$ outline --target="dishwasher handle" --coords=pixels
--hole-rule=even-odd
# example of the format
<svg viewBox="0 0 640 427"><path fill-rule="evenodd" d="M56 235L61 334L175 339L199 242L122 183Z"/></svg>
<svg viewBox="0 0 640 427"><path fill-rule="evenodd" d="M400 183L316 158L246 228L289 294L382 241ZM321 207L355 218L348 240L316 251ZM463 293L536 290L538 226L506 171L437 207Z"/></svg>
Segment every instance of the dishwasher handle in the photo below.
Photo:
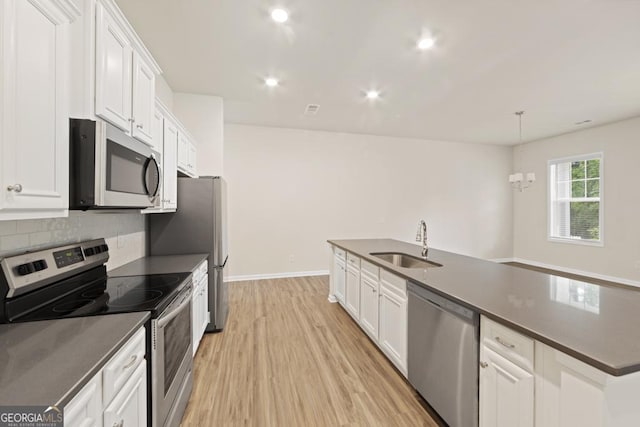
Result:
<svg viewBox="0 0 640 427"><path fill-rule="evenodd" d="M479 324L479 317L478 313L470 309L437 294L421 286L411 282L408 282L408 290L409 294L415 296L443 311L447 312L456 316L471 324L475 325Z"/></svg>

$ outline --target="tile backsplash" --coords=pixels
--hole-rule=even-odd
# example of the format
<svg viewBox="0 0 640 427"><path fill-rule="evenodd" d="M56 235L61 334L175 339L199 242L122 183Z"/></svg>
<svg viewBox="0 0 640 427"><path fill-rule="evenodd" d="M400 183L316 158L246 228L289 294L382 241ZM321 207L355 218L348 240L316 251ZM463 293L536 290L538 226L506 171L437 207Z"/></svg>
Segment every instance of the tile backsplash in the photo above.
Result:
<svg viewBox="0 0 640 427"><path fill-rule="evenodd" d="M147 225L146 216L136 212L111 212L107 213L71 211L68 218L57 218L34 220L0 221L0 258L6 255L17 253L27 250L47 247L97 238L104 237L110 249L110 258L107 264L109 270L115 268L146 255L146 233Z"/></svg>

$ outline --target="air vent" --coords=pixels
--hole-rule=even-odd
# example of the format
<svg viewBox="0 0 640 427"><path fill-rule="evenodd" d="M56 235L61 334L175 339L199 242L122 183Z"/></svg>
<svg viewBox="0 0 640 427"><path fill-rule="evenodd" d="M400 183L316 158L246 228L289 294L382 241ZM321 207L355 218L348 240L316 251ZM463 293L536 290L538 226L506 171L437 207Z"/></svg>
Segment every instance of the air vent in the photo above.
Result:
<svg viewBox="0 0 640 427"><path fill-rule="evenodd" d="M318 104L308 104L305 109L304 115L308 115L312 116L316 115L320 107Z"/></svg>

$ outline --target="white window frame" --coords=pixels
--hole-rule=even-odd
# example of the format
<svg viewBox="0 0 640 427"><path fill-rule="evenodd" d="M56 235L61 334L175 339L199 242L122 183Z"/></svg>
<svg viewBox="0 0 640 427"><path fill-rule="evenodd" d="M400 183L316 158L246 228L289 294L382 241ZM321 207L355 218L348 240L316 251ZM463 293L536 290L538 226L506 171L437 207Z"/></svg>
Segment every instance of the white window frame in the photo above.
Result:
<svg viewBox="0 0 640 427"><path fill-rule="evenodd" d="M547 190L547 240L551 242L574 244L586 246L591 246L604 247L604 152L596 152L587 154L560 158L552 159L548 161L547 174L548 183ZM565 237L553 236L552 233L553 226L552 221L552 213L554 202L552 199L552 186L556 185L551 176L551 169L552 165L569 162L589 160L599 158L600 162L599 215L599 240L587 240Z"/></svg>

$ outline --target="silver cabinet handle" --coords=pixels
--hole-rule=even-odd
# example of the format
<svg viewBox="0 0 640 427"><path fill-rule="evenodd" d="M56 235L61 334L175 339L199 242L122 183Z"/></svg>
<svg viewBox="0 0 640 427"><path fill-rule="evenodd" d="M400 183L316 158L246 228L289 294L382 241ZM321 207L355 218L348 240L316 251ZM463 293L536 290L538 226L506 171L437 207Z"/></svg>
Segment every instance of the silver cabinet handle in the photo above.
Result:
<svg viewBox="0 0 640 427"><path fill-rule="evenodd" d="M480 367L482 368L486 368L488 367L488 363L481 361L480 363Z"/></svg>
<svg viewBox="0 0 640 427"><path fill-rule="evenodd" d="M515 345L507 342L503 340L498 336L496 338L495 336L495 341L502 345L502 346L506 347L510 349L514 349L515 347Z"/></svg>
<svg viewBox="0 0 640 427"><path fill-rule="evenodd" d="M144 125L143 127L143 124L137 124L136 127L140 129L143 129Z"/></svg>
<svg viewBox="0 0 640 427"><path fill-rule="evenodd" d="M127 369L134 365L138 357L137 355L132 355L131 358L130 362L123 366L123 369Z"/></svg>
<svg viewBox="0 0 640 427"><path fill-rule="evenodd" d="M134 122L135 121L134 118L132 118L132 117L127 120L130 122Z"/></svg>
<svg viewBox="0 0 640 427"><path fill-rule="evenodd" d="M373 289L372 287L372 292L375 294L376 293L376 289Z"/></svg>
<svg viewBox="0 0 640 427"><path fill-rule="evenodd" d="M15 185L10 185L7 187L7 191L13 191L17 193L18 193L22 192L23 188L21 184L13 184Z"/></svg>

